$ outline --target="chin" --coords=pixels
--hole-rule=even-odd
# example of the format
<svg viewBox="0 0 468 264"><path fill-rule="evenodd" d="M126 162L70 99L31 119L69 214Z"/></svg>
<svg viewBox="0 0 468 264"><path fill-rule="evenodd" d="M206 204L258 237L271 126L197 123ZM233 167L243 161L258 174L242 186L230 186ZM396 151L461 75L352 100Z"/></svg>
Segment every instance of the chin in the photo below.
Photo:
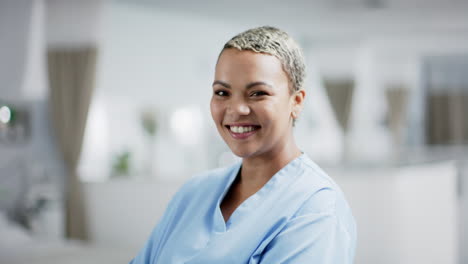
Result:
<svg viewBox="0 0 468 264"><path fill-rule="evenodd" d="M257 153L257 152L252 150L246 149L233 149L231 148L232 153L239 157L240 158L245 159L243 158L248 158L256 155Z"/></svg>

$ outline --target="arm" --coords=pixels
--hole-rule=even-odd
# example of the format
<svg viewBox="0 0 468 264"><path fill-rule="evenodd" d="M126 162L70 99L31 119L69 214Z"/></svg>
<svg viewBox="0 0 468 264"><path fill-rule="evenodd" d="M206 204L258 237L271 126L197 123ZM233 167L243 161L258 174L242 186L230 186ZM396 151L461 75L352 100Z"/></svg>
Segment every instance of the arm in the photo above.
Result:
<svg viewBox="0 0 468 264"><path fill-rule="evenodd" d="M333 190L325 188L319 191L308 200L293 218L292 218L266 247L261 255L260 264L273 264L278 263L301 264L313 263L326 264L349 264L353 263L355 248L355 239L354 220L352 215L347 215L346 211L339 206L341 200L337 198L337 193ZM338 217L337 206L344 217L342 218ZM351 223L345 223L340 219L347 219ZM348 230L345 225L352 229Z"/></svg>
<svg viewBox="0 0 468 264"><path fill-rule="evenodd" d="M259 263L266 264L282 263L299 264L313 263L328 264L349 264L353 263L354 248L350 236L339 223L334 214L310 214L295 218L288 223L285 227L270 243L266 248Z"/></svg>

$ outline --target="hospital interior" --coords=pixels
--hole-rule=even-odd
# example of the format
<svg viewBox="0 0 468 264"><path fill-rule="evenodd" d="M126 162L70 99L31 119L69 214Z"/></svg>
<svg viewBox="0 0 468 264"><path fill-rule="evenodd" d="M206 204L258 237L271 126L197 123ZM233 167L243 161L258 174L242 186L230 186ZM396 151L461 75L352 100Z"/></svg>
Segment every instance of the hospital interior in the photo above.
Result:
<svg viewBox="0 0 468 264"><path fill-rule="evenodd" d="M219 136L210 114L210 102L214 70L219 53L225 42L236 34L253 27L268 25L284 29L300 44L306 60L306 103L293 131L299 147L337 182L348 200L357 224L356 264L468 264L468 1L464 0L276 0L202 1L176 0L0 0L0 264L49 263L128 263L141 249L178 188L198 172L229 165L239 161Z"/></svg>

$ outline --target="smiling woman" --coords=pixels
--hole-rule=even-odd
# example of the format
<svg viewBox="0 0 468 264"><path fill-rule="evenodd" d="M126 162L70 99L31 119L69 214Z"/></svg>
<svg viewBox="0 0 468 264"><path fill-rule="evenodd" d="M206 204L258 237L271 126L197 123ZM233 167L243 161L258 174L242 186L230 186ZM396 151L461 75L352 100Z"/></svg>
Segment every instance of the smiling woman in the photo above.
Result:
<svg viewBox="0 0 468 264"><path fill-rule="evenodd" d="M292 113L300 111L305 94L303 89L291 95L289 87L289 79L280 62L276 57L267 54L250 51L242 51L235 49L226 49L220 56L216 69L215 80L213 86L214 92L211 102L211 113L220 134L231 149L238 156L244 158L262 158L266 154L269 161L271 156L278 157L283 156L278 154L284 151L295 151L297 156L300 152L298 148L294 149L288 147L294 145L291 126L293 118Z"/></svg>
<svg viewBox="0 0 468 264"><path fill-rule="evenodd" d="M243 32L227 42L220 54L216 67L211 104L211 114L219 133L234 154L243 159L233 166L203 173L193 178L181 188L169 204L165 213L142 250L131 263L250 263L336 263L345 264L353 262L356 243L356 230L354 218L343 194L335 182L312 161L295 143L293 132L294 122L303 108L306 93L302 87L304 78L304 60L298 46L288 34L274 27L260 27Z"/></svg>

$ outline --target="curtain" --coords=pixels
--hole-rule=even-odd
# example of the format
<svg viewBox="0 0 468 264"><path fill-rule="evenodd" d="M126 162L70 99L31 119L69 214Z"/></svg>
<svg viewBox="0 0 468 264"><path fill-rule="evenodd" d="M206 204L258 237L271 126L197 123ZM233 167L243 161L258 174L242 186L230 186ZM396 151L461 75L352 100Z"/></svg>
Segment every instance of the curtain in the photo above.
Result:
<svg viewBox="0 0 468 264"><path fill-rule="evenodd" d="M349 126L349 119L350 115L355 84L353 79L330 79L328 80L324 80L323 84L325 88L329 101L333 110L336 119L343 132L342 137L341 162L346 163L351 159L350 144L348 132Z"/></svg>
<svg viewBox="0 0 468 264"><path fill-rule="evenodd" d="M327 94L336 118L341 128L346 132L348 129L348 120L350 115L352 100L354 89L354 80L324 80L324 86L327 92Z"/></svg>
<svg viewBox="0 0 468 264"><path fill-rule="evenodd" d="M468 144L468 121L467 117L468 113L468 56L445 56L429 57L424 60L425 72L425 84L427 92L426 101L426 139L428 144Z"/></svg>
<svg viewBox="0 0 468 264"><path fill-rule="evenodd" d="M87 239L86 225L86 213L82 193L82 188L76 170L79 160L88 112L95 81L95 71L97 51L95 47L83 47L81 48L56 48L48 50L48 71L50 87L50 99L51 113L59 148L63 157L65 163L67 175L66 198L66 237L71 238L85 240Z"/></svg>
<svg viewBox="0 0 468 264"><path fill-rule="evenodd" d="M402 138L402 131L405 124L406 113L408 94L408 89L401 85L389 85L385 91L386 98L388 107L388 125L393 137L396 144L401 144Z"/></svg>
<svg viewBox="0 0 468 264"><path fill-rule="evenodd" d="M468 124L467 120L468 110L468 94L432 94L428 96L428 140L430 144L463 144L468 142Z"/></svg>

